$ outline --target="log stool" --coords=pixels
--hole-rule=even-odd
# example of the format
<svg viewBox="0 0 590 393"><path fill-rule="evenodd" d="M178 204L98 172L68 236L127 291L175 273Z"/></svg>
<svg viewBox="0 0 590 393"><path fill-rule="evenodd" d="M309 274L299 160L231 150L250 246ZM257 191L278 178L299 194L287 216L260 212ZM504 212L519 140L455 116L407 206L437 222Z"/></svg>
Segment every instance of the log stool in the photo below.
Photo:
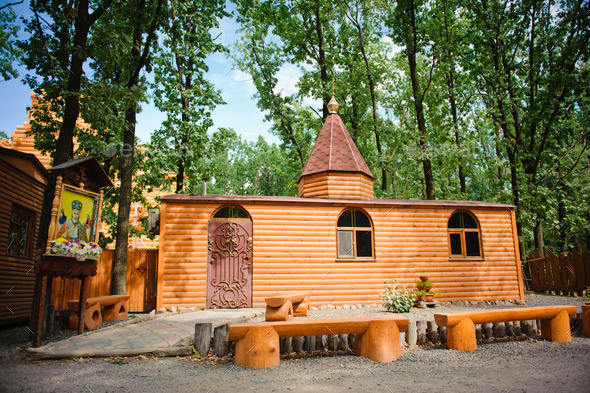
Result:
<svg viewBox="0 0 590 393"><path fill-rule="evenodd" d="M307 293L297 293L293 294L287 294L264 298L267 305L266 310L266 321L288 321L292 320L294 316L309 316L311 312L310 302L310 298Z"/></svg>

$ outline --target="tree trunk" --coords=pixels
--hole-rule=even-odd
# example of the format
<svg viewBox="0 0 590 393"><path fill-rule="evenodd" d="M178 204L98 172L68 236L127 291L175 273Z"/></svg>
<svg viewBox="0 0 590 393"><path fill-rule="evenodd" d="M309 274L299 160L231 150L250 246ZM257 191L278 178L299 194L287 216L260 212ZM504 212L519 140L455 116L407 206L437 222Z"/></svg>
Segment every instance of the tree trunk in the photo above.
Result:
<svg viewBox="0 0 590 393"><path fill-rule="evenodd" d="M430 160L426 155L428 148L428 135L425 123L423 104L423 95L419 81L416 61L417 41L418 40L415 22L415 11L413 1L409 1L407 6L406 13L406 32L405 36L407 57L409 66L415 107L417 119L418 127L421 137L419 144L420 151L423 156L422 161L423 167L425 191L427 199L431 200L435 200L435 192L432 168Z"/></svg>
<svg viewBox="0 0 590 393"><path fill-rule="evenodd" d="M125 118L126 122L126 127L124 133L124 145L121 163L120 176L121 185L118 212L115 253L112 270L111 295L126 295L126 289L127 257L128 250L129 232L129 222L131 202L133 171L135 149L134 145L135 141L136 110L134 108L127 110Z"/></svg>
<svg viewBox="0 0 590 393"><path fill-rule="evenodd" d="M557 208L559 227L559 248L560 252L566 252L568 248L568 237L567 233L565 229L565 223L564 223L566 215L566 210L565 205L563 199L560 199L558 203L558 210Z"/></svg>
<svg viewBox="0 0 590 393"><path fill-rule="evenodd" d="M539 217L537 217L537 221L534 228L534 241L535 249L537 249L541 250L542 255L544 256L545 245L544 240L543 233L542 222Z"/></svg>
<svg viewBox="0 0 590 393"><path fill-rule="evenodd" d="M352 16L349 11L348 17L358 32L359 42L365 68L371 101L372 108L373 130L375 137L375 141L380 163L382 176L381 181L381 189L386 192L388 187L386 164L382 161L383 156L379 133L378 123L377 102L376 104L375 86L368 58L365 49L363 30L360 22Z"/></svg>
<svg viewBox="0 0 590 393"><path fill-rule="evenodd" d="M74 42L74 48L72 52L69 66L65 65L68 69L67 78L67 93L65 97L63 118L56 144L56 149L53 155L53 167L73 159L73 138L77 120L79 116L79 95L83 72L83 66L86 59L85 51L90 27L103 12L104 8L98 9L89 20L88 9L88 0L81 0L78 6L75 23ZM40 217L36 248L44 253L48 238L48 234L51 218L51 212L55 191L57 177L61 175L61 171L51 171L44 193L43 204ZM35 323L36 319L34 316L38 307L38 300L40 296L42 278L36 277L33 300L31 310L31 335L36 329Z"/></svg>

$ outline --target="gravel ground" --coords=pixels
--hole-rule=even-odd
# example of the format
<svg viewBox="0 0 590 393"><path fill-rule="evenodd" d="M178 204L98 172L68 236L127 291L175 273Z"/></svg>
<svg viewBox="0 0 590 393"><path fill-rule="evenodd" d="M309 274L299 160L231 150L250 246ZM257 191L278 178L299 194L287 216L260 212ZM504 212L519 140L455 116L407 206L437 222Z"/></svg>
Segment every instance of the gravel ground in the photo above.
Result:
<svg viewBox="0 0 590 393"><path fill-rule="evenodd" d="M0 331L0 391L13 392L178 392L191 391L214 392L259 391L339 392L346 391L405 392L474 392L579 392L590 391L590 339L575 335L570 343L552 343L533 338L514 340L497 339L478 343L478 349L473 352L450 351L438 346L405 347L396 363L380 364L343 352L312 356L284 357L277 369L251 370L234 365L231 359L202 360L194 357L154 358L138 357L132 358L80 359L61 361L29 361L21 351L28 346L26 326ZM376 306L363 308L314 310L312 318L329 318L382 313ZM528 295L525 306L583 304L582 298ZM452 305L434 309L414 309L409 316L413 319L425 319L434 312L460 311L487 307ZM487 308L498 308L503 306L495 305Z"/></svg>

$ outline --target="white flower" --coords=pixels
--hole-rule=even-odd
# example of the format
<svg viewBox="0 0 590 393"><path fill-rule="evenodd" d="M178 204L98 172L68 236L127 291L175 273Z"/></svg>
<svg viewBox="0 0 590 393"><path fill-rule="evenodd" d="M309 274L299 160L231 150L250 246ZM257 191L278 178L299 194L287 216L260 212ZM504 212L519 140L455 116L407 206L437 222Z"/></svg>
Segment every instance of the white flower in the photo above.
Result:
<svg viewBox="0 0 590 393"><path fill-rule="evenodd" d="M72 256L81 261L88 259L94 259L99 260L102 249L94 243L90 242L90 243L75 241L69 241L63 238L59 238L59 239L52 241L52 246L49 253L57 255Z"/></svg>

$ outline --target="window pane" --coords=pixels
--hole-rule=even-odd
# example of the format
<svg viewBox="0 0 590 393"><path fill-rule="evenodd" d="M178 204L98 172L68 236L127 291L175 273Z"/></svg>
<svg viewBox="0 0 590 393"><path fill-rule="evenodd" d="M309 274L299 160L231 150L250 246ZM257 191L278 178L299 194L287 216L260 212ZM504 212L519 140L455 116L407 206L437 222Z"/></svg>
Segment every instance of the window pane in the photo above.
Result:
<svg viewBox="0 0 590 393"><path fill-rule="evenodd" d="M338 258L354 258L353 247L353 242L352 231L338 231Z"/></svg>
<svg viewBox="0 0 590 393"><path fill-rule="evenodd" d="M16 248L17 242L18 230L16 227L12 226L9 227L8 239L7 254L12 255L16 254Z"/></svg>
<svg viewBox="0 0 590 393"><path fill-rule="evenodd" d="M451 233L450 236L451 250L451 254L454 255L462 255L461 241L461 237L459 233Z"/></svg>
<svg viewBox="0 0 590 393"><path fill-rule="evenodd" d="M248 214L242 209L236 206L226 206L221 209L214 214L214 218L224 218L228 219L235 218L245 218L245 219L249 218Z"/></svg>
<svg viewBox="0 0 590 393"><path fill-rule="evenodd" d="M356 230L356 237L357 257L372 257L372 231L368 230Z"/></svg>
<svg viewBox="0 0 590 393"><path fill-rule="evenodd" d="M474 218L470 215L466 213L461 213L463 216L463 228L477 229L478 227L476 222Z"/></svg>
<svg viewBox="0 0 590 393"><path fill-rule="evenodd" d="M371 228L371 224L369 218L361 211L355 210L355 227Z"/></svg>
<svg viewBox="0 0 590 393"><path fill-rule="evenodd" d="M468 257L469 256L481 256L481 255L479 247L479 233L477 232L465 232L466 252Z"/></svg>
<svg viewBox="0 0 590 393"><path fill-rule="evenodd" d="M352 210L348 210L343 213L340 216L338 220L337 226L340 227L352 227Z"/></svg>
<svg viewBox="0 0 590 393"><path fill-rule="evenodd" d="M15 224L19 224L19 217L17 213L13 212L12 211L11 218L11 222Z"/></svg>
<svg viewBox="0 0 590 393"><path fill-rule="evenodd" d="M454 214L453 214L449 220L448 227L451 228L461 228L461 212L459 212Z"/></svg>
<svg viewBox="0 0 590 393"><path fill-rule="evenodd" d="M23 216L22 219L21 234L19 248L19 255L26 255L27 253L27 246L30 223L30 217L28 216Z"/></svg>

